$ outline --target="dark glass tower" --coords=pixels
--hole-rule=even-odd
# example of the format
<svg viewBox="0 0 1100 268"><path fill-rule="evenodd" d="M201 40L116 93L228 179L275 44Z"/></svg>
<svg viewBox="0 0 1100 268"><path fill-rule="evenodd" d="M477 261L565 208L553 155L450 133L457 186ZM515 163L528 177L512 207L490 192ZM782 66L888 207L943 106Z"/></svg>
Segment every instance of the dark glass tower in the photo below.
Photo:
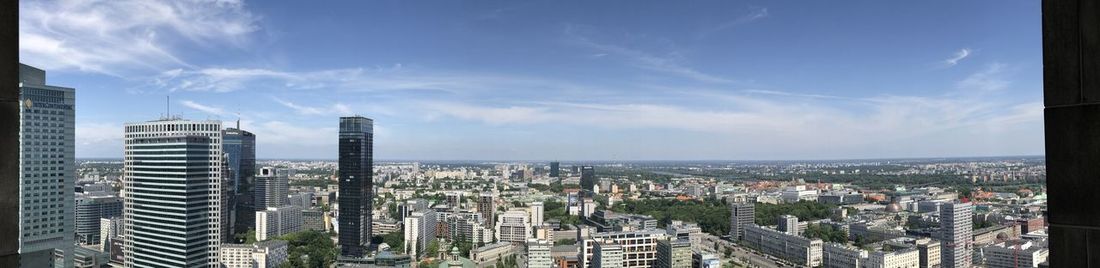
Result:
<svg viewBox="0 0 1100 268"><path fill-rule="evenodd" d="M371 233L372 206L373 134L373 119L358 116L340 118L339 147L339 195L338 199L339 209L339 237L338 241L341 248L341 255L351 257L362 257L369 242Z"/></svg>
<svg viewBox="0 0 1100 268"><path fill-rule="evenodd" d="M590 166L582 166L580 169L581 176L580 183L583 192L590 192L594 189L592 187L598 183L595 174L594 167Z"/></svg>
<svg viewBox="0 0 1100 268"><path fill-rule="evenodd" d="M255 156L255 137L253 133L239 129L239 125L235 128L227 128L223 133L223 150L226 154L230 173L229 206L232 211L229 215L233 217L231 221L234 227L234 233L242 233L255 226L255 199L253 193L256 161Z"/></svg>
<svg viewBox="0 0 1100 268"><path fill-rule="evenodd" d="M552 177L559 177L560 173L559 174L560 167L560 163L558 162L550 162L550 172L549 176Z"/></svg>

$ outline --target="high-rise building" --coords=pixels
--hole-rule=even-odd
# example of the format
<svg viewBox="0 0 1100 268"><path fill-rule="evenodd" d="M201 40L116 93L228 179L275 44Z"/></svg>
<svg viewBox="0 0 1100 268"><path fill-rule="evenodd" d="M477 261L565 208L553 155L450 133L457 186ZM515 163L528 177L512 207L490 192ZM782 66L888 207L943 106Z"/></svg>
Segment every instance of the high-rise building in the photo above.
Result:
<svg viewBox="0 0 1100 268"><path fill-rule="evenodd" d="M45 71L20 63L19 105L19 185L8 185L4 187L19 187L18 201L20 210L19 241L19 251L25 267L46 267L53 259L55 249L63 252L61 262L67 267L73 266L74 224L75 163L74 154L74 139L75 89L46 85Z"/></svg>
<svg viewBox="0 0 1100 268"><path fill-rule="evenodd" d="M523 243L529 238L532 238L531 225L530 219L527 212L518 210L511 210L501 214L495 227L496 229L497 240L502 242Z"/></svg>
<svg viewBox="0 0 1100 268"><path fill-rule="evenodd" d="M81 244L92 245L101 243L100 230L101 219L105 218L120 217L122 213L122 200L114 193L103 192L79 193L75 200L75 222L77 242Z"/></svg>
<svg viewBox="0 0 1100 268"><path fill-rule="evenodd" d="M289 184L288 171L284 169L277 169L273 167L263 167L255 177L254 192L255 203L254 208L258 211L263 211L269 208L288 206L288 194Z"/></svg>
<svg viewBox="0 0 1100 268"><path fill-rule="evenodd" d="M599 240L594 243L594 248L591 260L592 263L591 268L624 268L624 250L622 246L618 244L613 240Z"/></svg>
<svg viewBox="0 0 1100 268"><path fill-rule="evenodd" d="M799 223L798 218L792 215L782 215L777 217L777 229L778 231L786 233L790 235L795 235L795 236L799 235L798 227Z"/></svg>
<svg viewBox="0 0 1100 268"><path fill-rule="evenodd" d="M448 206L453 209L458 209L461 207L463 192L459 191L450 191L445 194L445 201Z"/></svg>
<svg viewBox="0 0 1100 268"><path fill-rule="evenodd" d="M529 203L529 211L531 218L531 222L532 226L541 226L544 221L544 206L543 202L536 202L538 201Z"/></svg>
<svg viewBox="0 0 1100 268"><path fill-rule="evenodd" d="M219 246L226 237L227 217L226 187L229 181L225 178L226 170L221 144L221 121L194 121L175 118L166 118L159 120L124 125L124 172L122 178L122 189L125 244L125 267L218 267Z"/></svg>
<svg viewBox="0 0 1100 268"><path fill-rule="evenodd" d="M235 128L226 128L223 133L223 150L226 154L226 161L229 167L229 178L232 190L229 206L232 210L231 214L235 233L245 232L255 224L254 219L256 209L254 193L254 178L256 170L255 143L255 135L250 132L240 129L239 119Z"/></svg>
<svg viewBox="0 0 1100 268"><path fill-rule="evenodd" d="M273 268L278 267L288 259L288 242L281 240L271 240L258 242L254 244L226 244L222 246L220 260L224 268Z"/></svg>
<svg viewBox="0 0 1100 268"><path fill-rule="evenodd" d="M349 257L362 257L365 252L365 247L369 246L371 231L373 191L373 119L358 116L340 118L339 129L338 156L339 190L338 194L339 214L339 236L338 241L341 248L341 255Z"/></svg>
<svg viewBox="0 0 1100 268"><path fill-rule="evenodd" d="M279 236L300 231L303 224L302 208L293 206L286 206L282 207L269 207L264 211L257 211L255 216L256 220L255 231L257 240L267 240Z"/></svg>
<svg viewBox="0 0 1100 268"><path fill-rule="evenodd" d="M434 211L428 209L411 212L409 216L404 219L404 252L414 257L420 257L425 251L428 245L436 239L437 223L437 217Z"/></svg>
<svg viewBox="0 0 1100 268"><path fill-rule="evenodd" d="M526 244L527 252L526 268L548 268L553 267L553 261L551 257L551 249L554 243L548 240L532 239L528 239Z"/></svg>
<svg viewBox="0 0 1100 268"><path fill-rule="evenodd" d="M972 224L973 208L970 203L942 203L940 209L940 218L939 216L941 231L941 267L948 268L963 268L970 267L972 263Z"/></svg>
<svg viewBox="0 0 1100 268"><path fill-rule="evenodd" d="M477 207L478 213L480 213L487 224L492 228L495 223L495 211L496 207L494 201L494 195L488 192L484 192L479 195L477 202Z"/></svg>
<svg viewBox="0 0 1100 268"><path fill-rule="evenodd" d="M598 183L597 179L595 175L595 171L593 166L582 166L580 169L581 176L580 181L580 185L583 191L593 191L594 188Z"/></svg>
<svg viewBox="0 0 1100 268"><path fill-rule="evenodd" d="M731 215L730 220L730 235L734 241L739 240L743 237L745 228L748 224L753 224L755 219L754 202L736 202L730 204Z"/></svg>
<svg viewBox="0 0 1100 268"><path fill-rule="evenodd" d="M560 163L558 162L550 162L550 167L549 176L552 177L556 178L560 177Z"/></svg>
<svg viewBox="0 0 1100 268"><path fill-rule="evenodd" d="M396 220L402 220L406 217L410 216L413 212L428 209L430 205L429 204L428 200L419 198L410 199L399 205L398 206L399 214L401 218Z"/></svg>
<svg viewBox="0 0 1100 268"><path fill-rule="evenodd" d="M659 268L692 268L692 245L690 241L685 239L678 239L674 237L670 237L670 239L662 239L658 241L657 248L657 259L654 267Z"/></svg>
<svg viewBox="0 0 1100 268"><path fill-rule="evenodd" d="M673 220L666 227L666 233L673 239L680 239L688 241L691 246L692 250L702 250L705 246L703 242L704 233L699 225L695 223L684 222Z"/></svg>

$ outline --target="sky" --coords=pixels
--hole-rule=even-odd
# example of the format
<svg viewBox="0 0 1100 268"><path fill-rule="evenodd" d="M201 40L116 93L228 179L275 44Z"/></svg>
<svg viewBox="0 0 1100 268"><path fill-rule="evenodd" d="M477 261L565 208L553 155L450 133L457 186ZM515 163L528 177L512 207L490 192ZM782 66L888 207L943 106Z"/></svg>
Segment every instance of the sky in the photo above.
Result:
<svg viewBox="0 0 1100 268"><path fill-rule="evenodd" d="M158 119L168 111L188 119L217 119L256 133L258 159L335 159L339 116L361 115L375 119L375 159L416 160L784 160L1026 155L1043 155L1040 0L936 1L316 1L249 1L227 0L153 1L140 0L40 1L20 0L20 62L47 70L47 84L77 89L76 157L121 158L123 124Z"/></svg>

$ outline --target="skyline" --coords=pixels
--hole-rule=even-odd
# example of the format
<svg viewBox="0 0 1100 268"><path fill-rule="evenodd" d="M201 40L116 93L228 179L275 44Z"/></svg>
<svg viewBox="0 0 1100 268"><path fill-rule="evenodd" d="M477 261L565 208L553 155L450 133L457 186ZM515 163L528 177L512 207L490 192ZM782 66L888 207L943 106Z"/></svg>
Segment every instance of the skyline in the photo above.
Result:
<svg viewBox="0 0 1100 268"><path fill-rule="evenodd" d="M257 134L257 159L335 159L338 116L358 114L375 119L377 159L442 160L704 160L851 159L1033 155L1043 155L1039 3L1032 1L949 3L828 3L704 2L689 6L632 5L632 12L599 18L624 2L572 6L505 2L487 6L470 3L431 5L392 2L348 3L348 8L317 7L307 3L223 2L210 5L199 2L22 2L20 58L24 63L47 70L52 84L77 88L77 158L121 158L122 123L155 120L164 110L164 96L172 95L172 110L189 119L217 118L229 124L241 113L242 128ZM111 16L136 10L160 11L159 16ZM691 19L659 14L690 14Z"/></svg>

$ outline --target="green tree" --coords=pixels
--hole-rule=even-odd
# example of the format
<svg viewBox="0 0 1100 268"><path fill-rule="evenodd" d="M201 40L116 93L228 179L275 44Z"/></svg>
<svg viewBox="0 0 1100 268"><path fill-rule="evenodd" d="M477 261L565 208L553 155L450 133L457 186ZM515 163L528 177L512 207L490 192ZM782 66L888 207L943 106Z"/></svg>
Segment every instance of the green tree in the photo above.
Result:
<svg viewBox="0 0 1100 268"><path fill-rule="evenodd" d="M275 239L284 240L288 242L288 262L291 267L327 267L335 261L337 253L337 249L331 238L327 234L317 231L312 230L288 234ZM308 255L308 258L303 257Z"/></svg>
<svg viewBox="0 0 1100 268"><path fill-rule="evenodd" d="M434 240L427 246L426 251L426 253L424 257L428 257L433 258L437 256L438 256L439 250L440 245L438 240Z"/></svg>

